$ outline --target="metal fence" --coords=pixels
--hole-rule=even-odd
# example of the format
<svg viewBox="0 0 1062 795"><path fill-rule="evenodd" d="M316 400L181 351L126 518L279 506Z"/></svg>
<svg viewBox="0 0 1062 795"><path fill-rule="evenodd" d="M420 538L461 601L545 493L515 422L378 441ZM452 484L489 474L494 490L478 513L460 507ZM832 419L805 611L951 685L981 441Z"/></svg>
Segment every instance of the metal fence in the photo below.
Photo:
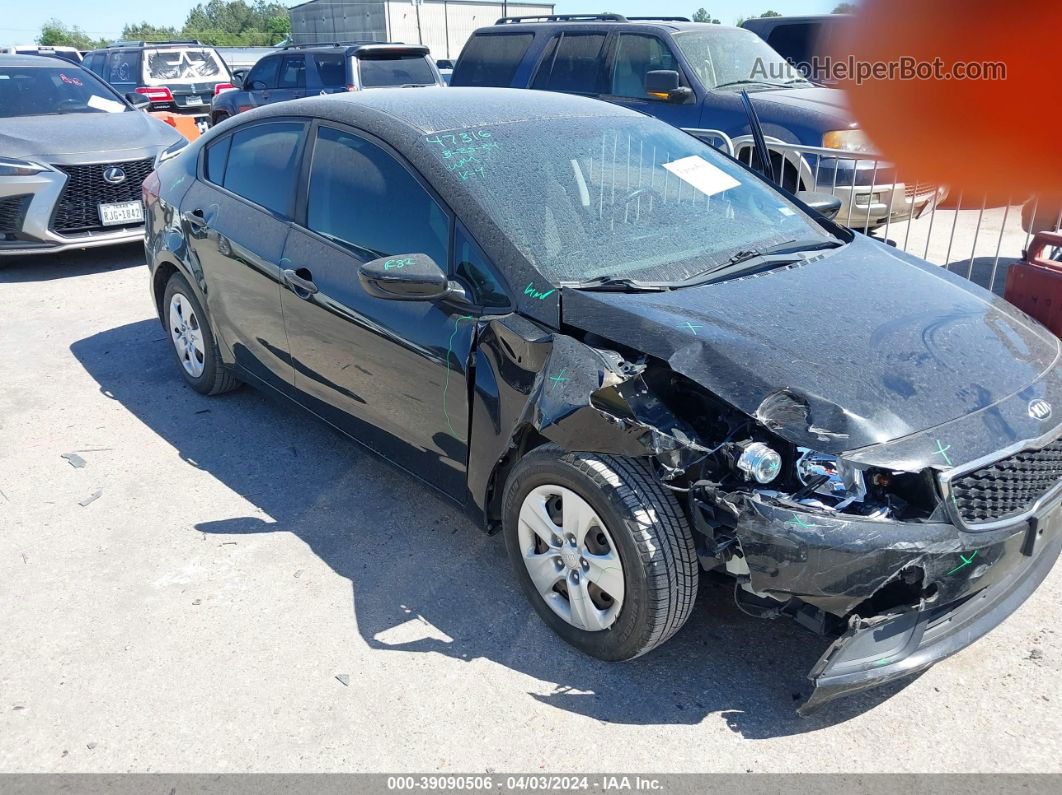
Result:
<svg viewBox="0 0 1062 795"><path fill-rule="evenodd" d="M766 141L775 181L790 191L805 190L832 194L841 200L838 222L965 277L998 294L1002 294L1008 267L1022 259L1034 232L1062 230L1062 205L1027 196L1013 196L1003 199L968 195L898 173L892 164L873 154L791 144L773 140ZM718 130L689 128L685 131L763 172L754 143L748 138L735 140Z"/></svg>

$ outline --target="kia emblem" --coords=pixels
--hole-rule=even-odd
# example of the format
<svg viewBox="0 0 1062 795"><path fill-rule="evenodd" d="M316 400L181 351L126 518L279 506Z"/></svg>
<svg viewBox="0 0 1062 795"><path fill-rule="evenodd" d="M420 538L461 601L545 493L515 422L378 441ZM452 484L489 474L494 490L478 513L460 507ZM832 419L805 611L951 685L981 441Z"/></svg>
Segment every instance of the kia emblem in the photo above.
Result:
<svg viewBox="0 0 1062 795"><path fill-rule="evenodd" d="M1034 399L1029 403L1028 410L1029 415L1033 418L1042 421L1046 420L1052 416L1052 408L1050 404L1044 400L1040 399Z"/></svg>
<svg viewBox="0 0 1062 795"><path fill-rule="evenodd" d="M103 178L108 184L117 185L125 181L126 177L126 173L121 167L115 166L110 166L103 170Z"/></svg>

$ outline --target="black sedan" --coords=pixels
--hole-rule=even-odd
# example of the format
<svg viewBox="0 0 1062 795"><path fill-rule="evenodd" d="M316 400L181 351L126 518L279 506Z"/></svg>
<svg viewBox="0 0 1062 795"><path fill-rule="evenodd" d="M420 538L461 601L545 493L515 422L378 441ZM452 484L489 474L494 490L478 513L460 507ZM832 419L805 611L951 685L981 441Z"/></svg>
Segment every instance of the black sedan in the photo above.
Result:
<svg viewBox="0 0 1062 795"><path fill-rule="evenodd" d="M435 92L392 90L305 99L251 111L218 126L160 168L144 185L152 293L184 380L199 392L218 395L245 381L288 397L472 511L487 531L503 533L515 571L536 610L565 640L599 659L624 660L646 653L676 633L690 615L702 570L731 578L740 607L763 617L789 616L835 642L811 674L817 689L805 711L839 695L916 672L976 640L1010 614L1043 580L1059 553L1062 478L1060 341L1025 315L967 281L849 230L670 125L618 107L578 97L501 89L455 89Z"/></svg>

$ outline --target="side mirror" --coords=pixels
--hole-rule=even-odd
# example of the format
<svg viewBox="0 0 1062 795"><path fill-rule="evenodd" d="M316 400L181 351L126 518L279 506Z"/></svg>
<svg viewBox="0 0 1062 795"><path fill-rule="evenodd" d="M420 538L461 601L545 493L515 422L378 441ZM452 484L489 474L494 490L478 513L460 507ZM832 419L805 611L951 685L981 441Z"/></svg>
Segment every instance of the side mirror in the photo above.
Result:
<svg viewBox="0 0 1062 795"><path fill-rule="evenodd" d="M370 295L383 299L413 301L429 301L444 298L451 292L446 272L429 256L424 254L406 254L375 259L360 266L358 272L361 284Z"/></svg>
<svg viewBox="0 0 1062 795"><path fill-rule="evenodd" d="M142 110L149 106L151 101L146 95L134 92L129 92L125 94L125 98L138 110Z"/></svg>
<svg viewBox="0 0 1062 795"><path fill-rule="evenodd" d="M244 88L245 90L258 91L266 90L267 86L265 82L260 80L256 80L251 82L248 87L245 83Z"/></svg>
<svg viewBox="0 0 1062 795"><path fill-rule="evenodd" d="M678 72L673 70L654 70L646 73L645 86L646 93L650 96L659 99L678 104L687 102L693 95L692 89L680 85L681 80Z"/></svg>
<svg viewBox="0 0 1062 795"><path fill-rule="evenodd" d="M796 198L813 210L829 220L835 220L841 208L842 204L841 200L837 197L830 194L806 191L800 191L795 194Z"/></svg>
<svg viewBox="0 0 1062 795"><path fill-rule="evenodd" d="M243 86L250 70L244 69L237 69L232 71L231 76L233 85L239 86Z"/></svg>

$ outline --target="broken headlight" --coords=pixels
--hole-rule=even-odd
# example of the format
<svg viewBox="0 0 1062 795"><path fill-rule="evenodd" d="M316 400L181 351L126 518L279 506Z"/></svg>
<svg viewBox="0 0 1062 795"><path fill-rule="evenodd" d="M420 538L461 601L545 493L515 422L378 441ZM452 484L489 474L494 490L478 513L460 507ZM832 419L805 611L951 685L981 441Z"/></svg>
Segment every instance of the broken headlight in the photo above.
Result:
<svg viewBox="0 0 1062 795"><path fill-rule="evenodd" d="M861 499L866 495L866 487L862 470L836 456L800 447L798 451L798 457L796 465L797 475L801 483L817 494L840 500L845 504L854 500Z"/></svg>
<svg viewBox="0 0 1062 795"><path fill-rule="evenodd" d="M782 460L780 454L764 443L758 442L753 442L744 447L737 463L737 467L745 474L748 479L753 479L762 484L771 483L781 472Z"/></svg>

